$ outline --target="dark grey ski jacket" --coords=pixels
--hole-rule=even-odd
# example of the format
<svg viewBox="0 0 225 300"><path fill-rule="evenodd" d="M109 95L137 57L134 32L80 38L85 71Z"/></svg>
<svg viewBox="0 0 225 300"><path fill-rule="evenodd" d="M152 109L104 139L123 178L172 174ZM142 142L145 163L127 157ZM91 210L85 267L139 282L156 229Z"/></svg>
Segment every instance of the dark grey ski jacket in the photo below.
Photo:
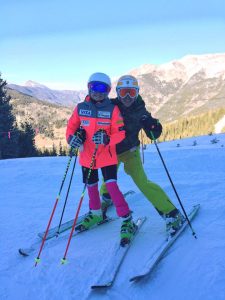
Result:
<svg viewBox="0 0 225 300"><path fill-rule="evenodd" d="M153 118L152 118L151 114L146 110L145 103L140 95L138 97L133 104L129 107L128 108L123 105L118 99L119 98L111 99L111 100L114 104L118 105L119 108L124 121L126 135L125 139L118 144L117 143L116 148L117 154L120 154L131 149L132 148L140 145L140 142L138 137L139 131L143 128L145 131L146 135L150 138L151 138L150 134L150 130L145 129L141 120L145 115L149 120L151 122L155 122L158 120Z"/></svg>

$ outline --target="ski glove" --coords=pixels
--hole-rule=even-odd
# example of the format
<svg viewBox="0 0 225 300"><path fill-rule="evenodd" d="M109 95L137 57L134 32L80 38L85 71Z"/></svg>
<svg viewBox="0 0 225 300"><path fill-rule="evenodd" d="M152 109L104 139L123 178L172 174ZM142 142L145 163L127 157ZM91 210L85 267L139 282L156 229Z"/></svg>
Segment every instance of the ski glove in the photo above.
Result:
<svg viewBox="0 0 225 300"><path fill-rule="evenodd" d="M93 135L92 140L96 145L108 145L110 141L110 137L109 136L106 132L105 130L101 129L99 130Z"/></svg>
<svg viewBox="0 0 225 300"><path fill-rule="evenodd" d="M72 137L71 134L68 139L68 142L72 149L77 149L85 142L86 138L86 132L82 127L78 129L77 130Z"/></svg>
<svg viewBox="0 0 225 300"><path fill-rule="evenodd" d="M145 131L147 136L152 140L157 139L159 138L162 132L162 126L158 119L152 118L151 116L147 115L143 115L140 121Z"/></svg>

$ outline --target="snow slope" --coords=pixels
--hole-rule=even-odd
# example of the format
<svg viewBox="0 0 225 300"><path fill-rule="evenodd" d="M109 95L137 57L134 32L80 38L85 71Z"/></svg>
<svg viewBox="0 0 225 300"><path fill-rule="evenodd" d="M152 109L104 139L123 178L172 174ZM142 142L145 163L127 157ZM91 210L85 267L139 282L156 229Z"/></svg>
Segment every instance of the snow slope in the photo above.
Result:
<svg viewBox="0 0 225 300"><path fill-rule="evenodd" d="M129 283L128 279L144 266L150 255L165 236L165 225L153 208L137 189L129 177L125 174L122 167L119 172L119 182L122 192L132 188L136 193L128 198L129 205L134 212L134 217L141 216L147 216L147 220L129 251L119 272L112 288L101 291L92 291L90 287L103 270L108 260L113 259L113 250L119 238L120 219L73 238L67 256L69 261L68 265L61 265L60 260L63 256L65 250L68 234L64 237L55 240L44 248L41 257L41 263L34 269L34 260L38 253L26 258L22 257L18 254L17 249L31 244L36 238L37 233L45 229L51 211L68 161L68 157L15 159L0 161L0 235L1 239L0 246L1 261L0 268L0 300L30 299L34 300L105 299L131 299L176 300L180 299L189 300L225 300L225 261L224 257L225 249L225 134L198 137L158 144L179 194L187 211L193 204L200 203L201 207L199 214L192 223L198 237L196 241L192 236L189 227L171 248L166 256L160 263L150 278L138 283ZM174 203L178 204L154 145L149 145L145 152L145 170L151 180L160 184L170 196ZM77 165L65 216L65 221L74 217L82 189L80 165ZM58 224L66 191L64 190L52 225ZM82 209L82 214L88 210L88 200L86 194ZM215 144L209 142L216 137L220 141ZM116 215L113 207L109 214ZM197 145L192 145L196 139Z"/></svg>
<svg viewBox="0 0 225 300"><path fill-rule="evenodd" d="M225 114L214 126L215 130L215 134L216 132L217 134L222 132L222 130L225 126Z"/></svg>

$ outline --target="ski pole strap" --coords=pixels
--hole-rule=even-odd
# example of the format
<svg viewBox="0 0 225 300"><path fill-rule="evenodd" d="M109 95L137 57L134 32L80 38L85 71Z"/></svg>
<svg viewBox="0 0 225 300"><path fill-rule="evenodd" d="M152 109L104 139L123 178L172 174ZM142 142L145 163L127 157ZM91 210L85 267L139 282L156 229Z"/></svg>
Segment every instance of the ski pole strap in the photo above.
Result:
<svg viewBox="0 0 225 300"><path fill-rule="evenodd" d="M141 128L141 143L142 157L142 161L144 165L144 155L143 142L143 132Z"/></svg>
<svg viewBox="0 0 225 300"><path fill-rule="evenodd" d="M91 162L89 170L87 177L86 184L87 184L90 177L92 171L94 167L95 160L98 148L99 145L97 144L95 148L94 153L93 153Z"/></svg>
<svg viewBox="0 0 225 300"><path fill-rule="evenodd" d="M153 133L151 130L150 133L154 142L155 145L158 153L162 162L168 177L173 189L178 200L182 209L186 219L192 232L192 234L197 240L197 237L195 231L194 231L190 221L188 217L184 207L178 194L171 177L165 163L158 146Z"/></svg>

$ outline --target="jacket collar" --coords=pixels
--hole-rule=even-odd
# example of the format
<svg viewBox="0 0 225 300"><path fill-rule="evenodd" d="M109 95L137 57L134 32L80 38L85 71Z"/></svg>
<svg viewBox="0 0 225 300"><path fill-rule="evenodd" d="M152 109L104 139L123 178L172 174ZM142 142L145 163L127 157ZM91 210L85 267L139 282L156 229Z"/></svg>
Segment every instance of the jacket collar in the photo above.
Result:
<svg viewBox="0 0 225 300"><path fill-rule="evenodd" d="M119 101L118 97L113 99L111 99L112 103L118 105L121 110L124 111L131 111L135 110L140 107L145 106L145 104L141 96L139 94L138 96L134 103L129 107L128 108L124 106L121 102L122 101Z"/></svg>
<svg viewBox="0 0 225 300"><path fill-rule="evenodd" d="M84 102L89 106L93 105L97 108L102 108L110 104L111 103L109 99L110 98L107 98L100 102L96 102L96 103L93 101L92 101L90 96L88 94L85 98L85 101Z"/></svg>

